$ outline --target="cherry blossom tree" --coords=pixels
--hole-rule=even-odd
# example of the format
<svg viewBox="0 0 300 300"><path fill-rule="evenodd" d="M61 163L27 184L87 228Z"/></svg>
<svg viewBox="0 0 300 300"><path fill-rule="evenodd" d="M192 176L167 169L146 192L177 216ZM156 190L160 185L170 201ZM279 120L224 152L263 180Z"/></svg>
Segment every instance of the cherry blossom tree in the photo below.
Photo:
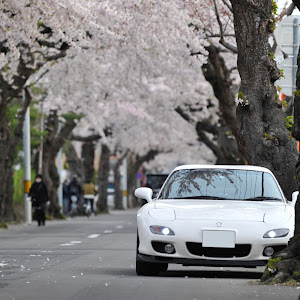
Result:
<svg viewBox="0 0 300 300"><path fill-rule="evenodd" d="M284 113L281 107L281 103L277 99L274 83L281 75L271 54L272 50L269 44L269 39L275 27L277 10L275 1L258 1L252 5L249 1L239 1L213 0L207 2L208 10L203 13L203 1L191 1L195 12L200 18L206 30L206 35L212 42L217 39L220 51L229 50L238 55L237 65L241 81L241 86L238 95L238 107L236 113L236 129L232 131L239 143L239 148L248 163L256 165L264 165L273 171L281 184L287 198L291 198L291 192L295 189L294 174L294 167L296 156L295 144L285 126ZM230 113L234 116L234 104L227 106L232 108ZM224 78L225 87L231 82ZM228 98L233 103L233 97L228 93ZM223 117L230 111L223 111ZM227 74L223 68L222 76ZM235 121L230 123L234 125Z"/></svg>
<svg viewBox="0 0 300 300"><path fill-rule="evenodd" d="M276 89L274 85L275 81L280 78L280 72L270 54L269 37L273 30L275 21L276 7L272 1L259 1L252 3L245 1L239 1L231 0L234 18L235 30L238 52L238 68L241 79L241 85L239 95L240 102L237 111L237 118L241 147L244 148L246 158L250 164L261 165L267 167L273 171L278 179L284 191L287 198L291 199L291 193L296 189L294 178L297 153L295 140L291 139L288 131L285 126L284 115L281 105L276 97Z"/></svg>
<svg viewBox="0 0 300 300"><path fill-rule="evenodd" d="M204 42L196 38L198 33L188 25L192 21L184 4L179 1L174 3L170 1L165 3L144 3L138 6L129 3L125 6L128 18L127 27L122 36L116 43L110 43L100 48L93 45L84 48L75 56L66 58L61 64L57 64L43 79L41 84L48 92L47 102L48 110L52 108L58 109L62 113L68 111L74 111L84 114L88 120L88 127L82 127L87 129L91 127L99 129L99 134L104 137L103 130L109 124L117 122L123 125L129 115L135 117L152 120L156 111L151 115L148 111L149 104L164 108L195 97L194 81L204 60L203 55L199 55L197 58L190 55L191 49L195 50L203 47ZM102 144L105 145L105 141L101 140Z"/></svg>
<svg viewBox="0 0 300 300"><path fill-rule="evenodd" d="M168 49L170 36L173 40L173 44L180 39L181 46L189 40L189 44L200 44L196 39L191 38L192 31L187 25L189 18L184 2L179 1L174 2L168 1L161 3L154 1L150 3L138 3L134 0L124 4L117 1L68 1L45 1L41 0L33 1L2 1L1 2L1 57L0 67L2 71L1 85L2 89L1 104L1 113L5 115L6 106L12 98L19 97L22 90L30 85L47 71L51 62L65 55L67 49L70 56L74 56L79 49L90 49L95 57L102 57L102 50L113 51L112 60L106 61L107 67L113 66L121 71L123 62L118 55L122 54L118 48L126 49L127 61L134 60L133 67L138 59L143 62L145 53L152 52L153 62L158 62L164 59L182 62L187 53L185 47L172 48ZM16 138L13 143L8 140L9 135L5 118L1 118L1 141L4 148L9 149L9 153L13 153ZM11 170L13 158L3 152L0 160L3 182L8 182L12 174L3 167L7 158L11 162L7 164ZM114 90L109 92L121 94L132 97L126 86L114 85ZM130 72L134 71L134 67L111 78L121 83L124 78L132 77ZM4 204L3 199L7 199L8 203L12 203L9 191L4 191L6 184L0 187L0 202ZM27 91L27 99L20 113L18 130L21 128L26 108L30 101L30 95ZM2 210L1 215L8 214L7 209L1 204ZM15 137L22 135L15 131ZM134 88L134 79L130 85ZM155 55L159 55L160 59L156 59ZM105 96L107 91L102 90ZM154 45L160 45L159 49ZM160 29L164 26L166 30ZM161 52L163 46L165 51ZM147 24L148 29L143 25ZM139 80L135 82L136 86Z"/></svg>

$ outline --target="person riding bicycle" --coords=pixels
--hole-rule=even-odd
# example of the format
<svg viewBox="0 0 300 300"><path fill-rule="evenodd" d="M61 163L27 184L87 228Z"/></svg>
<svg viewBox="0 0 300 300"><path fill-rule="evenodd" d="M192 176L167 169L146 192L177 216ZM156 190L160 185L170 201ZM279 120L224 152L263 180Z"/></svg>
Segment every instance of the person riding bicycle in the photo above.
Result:
<svg viewBox="0 0 300 300"><path fill-rule="evenodd" d="M83 191L85 204L87 207L88 201L90 201L91 213L94 214L94 197L96 193L95 186L91 181L92 180L87 180L84 185L83 187Z"/></svg>

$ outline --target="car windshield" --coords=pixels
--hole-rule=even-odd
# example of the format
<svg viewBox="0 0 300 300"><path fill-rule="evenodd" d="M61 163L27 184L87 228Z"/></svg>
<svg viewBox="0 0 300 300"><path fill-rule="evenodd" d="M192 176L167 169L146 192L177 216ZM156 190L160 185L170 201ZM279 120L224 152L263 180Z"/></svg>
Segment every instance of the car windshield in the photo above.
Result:
<svg viewBox="0 0 300 300"><path fill-rule="evenodd" d="M282 195L278 186L278 185L271 174L265 172L249 170L225 169L187 169L183 170L177 170L170 176L163 189L158 199L194 199L217 200L232 200L255 201L283 201Z"/></svg>

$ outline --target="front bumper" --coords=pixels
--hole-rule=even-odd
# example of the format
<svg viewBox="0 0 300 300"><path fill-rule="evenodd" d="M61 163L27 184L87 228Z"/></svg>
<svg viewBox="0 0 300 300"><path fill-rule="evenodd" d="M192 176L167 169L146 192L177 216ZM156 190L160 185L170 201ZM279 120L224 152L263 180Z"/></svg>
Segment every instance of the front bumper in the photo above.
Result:
<svg viewBox="0 0 300 300"><path fill-rule="evenodd" d="M148 259L152 257L153 262L164 258L168 263L213 266L218 266L222 265L233 266L235 265L240 266L264 266L270 257L263 254L265 247L275 247L276 249L285 247L292 236L292 231L287 237L270 239L263 238L263 234L273 227L262 222L253 222L249 224L249 222L224 222L223 230L236 231L236 246L251 246L250 251L244 255L239 255L235 253L229 255L227 249L223 249L226 255L218 255L218 251L209 252L209 248L203 250L204 253L197 252L197 248L202 242L202 230L216 230L214 221L203 221L197 220L183 221L179 220L173 221L154 221L150 219L143 220L138 218L138 227L139 243L138 252L143 255L143 259ZM171 228L175 232L175 236L165 236L152 234L149 228L150 225L158 225ZM172 255L155 250L152 244L153 242L164 243L171 243L176 249ZM187 244L196 244L196 251L191 251ZM285 228L289 227L280 225Z"/></svg>
<svg viewBox="0 0 300 300"><path fill-rule="evenodd" d="M220 260L198 259L179 258L173 257L164 257L148 255L143 254L139 253L137 256L137 260L145 262L158 263L165 263L180 264L184 266L199 266L222 267L250 267L265 266L268 260L253 260L249 261L245 260L236 260L232 261L228 260Z"/></svg>

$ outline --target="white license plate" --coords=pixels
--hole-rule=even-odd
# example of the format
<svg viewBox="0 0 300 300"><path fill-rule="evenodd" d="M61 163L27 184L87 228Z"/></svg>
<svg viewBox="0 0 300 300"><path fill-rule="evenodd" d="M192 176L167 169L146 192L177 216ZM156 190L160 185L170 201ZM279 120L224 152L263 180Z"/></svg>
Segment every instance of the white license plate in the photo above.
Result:
<svg viewBox="0 0 300 300"><path fill-rule="evenodd" d="M205 247L231 248L235 248L235 232L233 231L212 231L206 230L208 231L203 231L202 240L202 246Z"/></svg>

